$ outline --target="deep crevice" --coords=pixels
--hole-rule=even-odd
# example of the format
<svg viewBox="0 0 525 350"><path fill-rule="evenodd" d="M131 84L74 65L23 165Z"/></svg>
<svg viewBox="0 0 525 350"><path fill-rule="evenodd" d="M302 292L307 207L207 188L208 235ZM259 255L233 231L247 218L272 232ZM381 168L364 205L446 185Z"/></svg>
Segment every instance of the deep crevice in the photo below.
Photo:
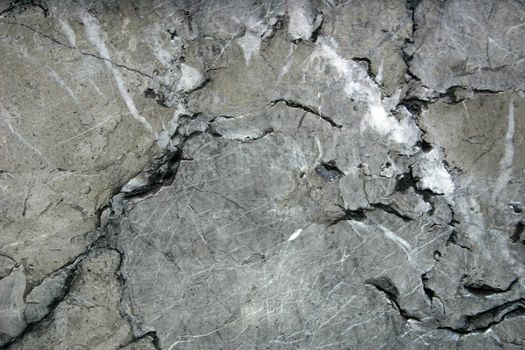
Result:
<svg viewBox="0 0 525 350"><path fill-rule="evenodd" d="M113 65L117 67L125 69L131 72L133 72L153 80L153 76L152 76L137 69L133 68L130 67L123 64L117 63L112 60L92 53L86 52L79 50L79 51L82 55L87 56L93 57L100 60L108 62ZM75 48L73 47L69 47L73 49Z"/></svg>
<svg viewBox="0 0 525 350"><path fill-rule="evenodd" d="M421 277L423 288L423 290L426 296L431 303L432 301L432 299L436 297L438 297L437 296L434 290L431 289L427 284L427 283L429 279L427 273L429 272L422 274Z"/></svg>
<svg viewBox="0 0 525 350"><path fill-rule="evenodd" d="M521 204L522 203L516 202L509 203L510 204L512 208L514 213L519 214L523 212L523 208Z"/></svg>
<svg viewBox="0 0 525 350"><path fill-rule="evenodd" d="M300 109L318 116L322 119L326 121L333 127L340 129L342 128L342 125L337 124L332 118L321 113L317 110L315 108L302 104L299 102L286 99L278 99L270 102L270 105L274 105L280 102L285 103L288 107Z"/></svg>
<svg viewBox="0 0 525 350"><path fill-rule="evenodd" d="M409 222L414 220L414 219L403 214L391 206L386 204L380 203L370 203L370 208L358 208L353 210L339 206L343 211L342 215L341 215L330 223L330 226L334 225L342 221L348 220L355 221L364 221L367 217L367 212L372 212L376 210L381 210L387 213L395 216L399 218L405 222Z"/></svg>
<svg viewBox="0 0 525 350"><path fill-rule="evenodd" d="M155 331L151 331L139 336L133 336L132 340L118 347L118 349L122 349L141 340L145 339L151 342L151 343L155 348L156 349L161 350L160 345L160 340L157 335Z"/></svg>
<svg viewBox="0 0 525 350"><path fill-rule="evenodd" d="M517 242L520 240L521 236L525 230L525 224L523 221L519 221L515 226L515 227L514 231L511 237L512 242L516 243Z"/></svg>
<svg viewBox="0 0 525 350"><path fill-rule="evenodd" d="M464 324L460 327L455 328L448 326L443 326L437 328L439 329L445 329L463 335L486 331L496 324L498 324L508 317L518 317L525 316L525 299L519 299L517 300L508 302L490 309L481 312L474 315L465 316Z"/></svg>
<svg viewBox="0 0 525 350"><path fill-rule="evenodd" d="M334 160L332 160L327 162L323 162L315 167L315 169L316 173L324 179L329 182L333 182L337 180L345 174L337 167L337 166Z"/></svg>
<svg viewBox="0 0 525 350"><path fill-rule="evenodd" d="M372 203L371 206L376 209L380 209L386 212L387 213L394 215L401 219L405 222L413 221L414 219L403 214L393 207L393 206L382 203Z"/></svg>
<svg viewBox="0 0 525 350"><path fill-rule="evenodd" d="M124 288L126 281L125 277L122 273L122 266L124 262L124 252L122 252L118 249L112 246L112 249L117 252L120 256L120 260L119 265L116 270L116 276L118 280L120 287L120 299L118 305L119 312L121 317L129 324L131 330L132 336L132 340L127 343L120 346L119 349L123 348L133 343L146 338L150 337L152 343L156 349L160 350L160 341L156 333L156 331L142 332L142 330L138 324L138 322L134 320L135 316L128 313L123 307L125 303L124 299L128 297L124 292ZM136 336L137 333L143 333L142 335Z"/></svg>
<svg viewBox="0 0 525 350"><path fill-rule="evenodd" d="M366 57L352 57L351 59L354 61L358 63L363 64L366 66L366 70L369 77L375 82L376 76L372 71L372 64L370 59Z"/></svg>
<svg viewBox="0 0 525 350"><path fill-rule="evenodd" d="M473 248L460 244L458 241L458 236L457 238L458 233L456 228L454 228L447 239L445 246L447 247L453 244L463 249L467 250L471 250Z"/></svg>
<svg viewBox="0 0 525 350"><path fill-rule="evenodd" d="M367 217L366 215L366 211L363 209L349 210L351 209L345 209L344 212L344 216L345 220L363 221Z"/></svg>
<svg viewBox="0 0 525 350"><path fill-rule="evenodd" d="M93 249L93 248L99 241L102 237L97 240L81 254L71 261L55 271L48 275L49 276L72 265L75 265L65 280L60 295L53 300L47 307L48 311L46 315L37 321L28 323L22 333L2 346L0 346L0 350L7 349L12 345L24 338L28 334L39 329L41 327L54 316L57 307L69 294L73 284L78 275L78 269L81 263ZM25 292L24 299L27 294Z"/></svg>
<svg viewBox="0 0 525 350"><path fill-rule="evenodd" d="M148 175L147 184L124 194L125 198L136 197L141 197L147 194L151 194L157 192L160 187L171 185L175 179L178 169L179 164L182 159L182 148L179 148L174 151L170 152L163 156L157 164L153 163L152 169L147 171Z"/></svg>
<svg viewBox="0 0 525 350"><path fill-rule="evenodd" d="M151 88L147 88L144 92L144 97L148 98L153 100L162 107L169 108L169 107L166 102L166 98L165 98L164 94L157 92Z"/></svg>
<svg viewBox="0 0 525 350"><path fill-rule="evenodd" d="M496 294L499 294L509 292L518 282L518 277L511 282L507 288L499 288L495 287L482 283L469 283L464 285L464 288L474 295L484 297Z"/></svg>
<svg viewBox="0 0 525 350"><path fill-rule="evenodd" d="M366 280L365 283L374 287L379 291L383 293L390 302L394 309L396 309L399 313L406 321L411 320L421 321L418 317L410 314L400 306L398 300L399 296L399 292L396 286L390 278L383 276L380 277Z"/></svg>
<svg viewBox="0 0 525 350"><path fill-rule="evenodd" d="M432 216L434 209L430 199L434 196L440 196L428 189L420 189L417 185L417 179L413 176L412 172L407 172L409 173L404 173L397 176L397 182L394 190L401 193L405 193L409 188L413 189L415 193L421 196L425 202L429 203L432 207L430 214Z"/></svg>
<svg viewBox="0 0 525 350"><path fill-rule="evenodd" d="M323 25L324 23L324 17L323 12L319 12L317 15L317 16L321 16L320 22L317 28L312 32L310 40L315 43L318 39L321 34Z"/></svg>

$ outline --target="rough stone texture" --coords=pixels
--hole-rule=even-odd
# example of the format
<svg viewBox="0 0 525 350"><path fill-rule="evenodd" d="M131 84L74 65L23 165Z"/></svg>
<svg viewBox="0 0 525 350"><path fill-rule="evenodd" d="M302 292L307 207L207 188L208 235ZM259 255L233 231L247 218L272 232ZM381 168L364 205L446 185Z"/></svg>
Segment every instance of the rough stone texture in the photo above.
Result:
<svg viewBox="0 0 525 350"><path fill-rule="evenodd" d="M0 227L0 346L11 349L514 349L525 347L525 219L524 215L525 135L524 54L525 4L519 0L445 1L245 1L233 0L217 2L171 1L134 2L45 0L0 2Z"/></svg>
<svg viewBox="0 0 525 350"><path fill-rule="evenodd" d="M366 62L370 65L370 71L377 83L383 84L385 94L395 94L405 81L406 67L401 48L405 45L405 41L411 38L413 27L411 14L407 9L407 4L402 1L359 1L355 2L343 2L337 9L330 14L333 18L327 18L326 24L323 28L323 34L333 38L338 45L340 52L346 57L352 58Z"/></svg>
<svg viewBox="0 0 525 350"><path fill-rule="evenodd" d="M81 262L72 283L67 296L59 302L49 316L11 346L10 349L79 349L83 348L98 349L117 349L131 338L131 330L129 324L119 313L120 285L116 275L120 262L120 257L117 252L110 250L96 250Z"/></svg>
<svg viewBox="0 0 525 350"><path fill-rule="evenodd" d="M415 13L415 27L414 42L408 50L413 57L410 64L411 71L420 78L424 85L441 93L452 86L467 86L474 89L499 91L515 88L524 90L525 64L525 44L522 39L525 32L523 24L525 17L522 1L509 0L499 1L482 1L466 0L442 1L422 0Z"/></svg>
<svg viewBox="0 0 525 350"><path fill-rule="evenodd" d="M72 264L59 270L45 278L40 285L36 286L24 297L27 304L25 310L24 315L26 322L31 323L39 321L49 313L49 309L56 300L63 298L63 297L67 291L67 284L77 264Z"/></svg>
<svg viewBox="0 0 525 350"><path fill-rule="evenodd" d="M147 337L140 339L120 348L120 349L125 350L155 350L157 349L155 345L154 346L154 341L151 337L147 336Z"/></svg>
<svg viewBox="0 0 525 350"><path fill-rule="evenodd" d="M0 43L2 53L0 103L0 127L2 131L2 155L0 163L2 183L2 224L3 238L0 251L18 261L24 261L29 284L37 284L45 276L79 255L101 234L95 231L97 210L104 206L114 191L139 171L158 150L164 127L173 115L145 97L143 93L150 79L142 70L152 71L155 57L152 50L147 54L121 56L123 51L147 51L140 47L151 42L150 37L170 36L161 30L156 23L134 21L127 25L125 11L117 17L112 15L112 22L103 24L87 12L77 19L60 18L54 19L4 17L0 25L4 35ZM143 33L124 40L121 34L126 32Z"/></svg>
<svg viewBox="0 0 525 350"><path fill-rule="evenodd" d="M0 319L0 342L5 343L22 332L26 325L23 315L25 306L24 297L24 292L26 285L26 283L22 267L18 267L11 272L8 276L1 279L0 282L0 310L2 310L2 315Z"/></svg>

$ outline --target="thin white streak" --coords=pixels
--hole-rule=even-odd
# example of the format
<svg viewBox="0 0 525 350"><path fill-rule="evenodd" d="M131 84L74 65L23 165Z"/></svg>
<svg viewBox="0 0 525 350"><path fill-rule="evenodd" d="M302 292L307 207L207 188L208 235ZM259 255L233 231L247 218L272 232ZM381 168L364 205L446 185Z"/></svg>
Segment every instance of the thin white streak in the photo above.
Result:
<svg viewBox="0 0 525 350"><path fill-rule="evenodd" d="M298 229L288 238L288 241L292 241L296 239L300 234L303 230L302 228Z"/></svg>
<svg viewBox="0 0 525 350"><path fill-rule="evenodd" d="M55 147L59 146L63 144L73 140L99 127L107 122L112 119L120 116L120 114L116 114L108 117L99 123L85 130L78 134L66 139L59 142L55 144Z"/></svg>
<svg viewBox="0 0 525 350"><path fill-rule="evenodd" d="M157 135L153 128L145 118L138 111L131 97L128 93L122 76L119 70L111 64L111 57L108 49L102 38L100 26L99 25L97 19L86 12L82 12L82 17L85 27L86 34L89 40L95 47L102 58L103 58L106 65L111 72L117 84L118 89L129 111L136 120L157 139Z"/></svg>
<svg viewBox="0 0 525 350"><path fill-rule="evenodd" d="M6 124L11 133L17 137L24 145L33 151L37 154L49 164L50 162L47 157L44 156L37 148L33 146L13 127L9 121L0 115L0 121L1 121L5 124ZM7 114L7 112L4 107L0 105L1 112L5 114Z"/></svg>
<svg viewBox="0 0 525 350"><path fill-rule="evenodd" d="M48 73L62 88L66 90L70 97L74 100L76 105L80 107L81 107L81 103L77 96L72 90L65 82L55 71L48 67L47 66Z"/></svg>
<svg viewBox="0 0 525 350"><path fill-rule="evenodd" d="M74 47L76 47L76 38L74 30L71 27L68 22L64 19L59 19L58 21L63 31L67 38L70 45Z"/></svg>
<svg viewBox="0 0 525 350"><path fill-rule="evenodd" d="M379 225L380 228L383 232L385 236L386 237L396 243L406 254L409 258L411 257L411 253L412 249L409 243L405 240L383 226Z"/></svg>
<svg viewBox="0 0 525 350"><path fill-rule="evenodd" d="M511 100L509 104L508 123L507 131L505 136L504 143L505 149L503 158L500 161L500 175L497 181L493 194L492 198L494 201L509 181L511 175L514 152L513 144L513 140L515 129L515 121L514 100Z"/></svg>
<svg viewBox="0 0 525 350"><path fill-rule="evenodd" d="M376 82L379 84L381 84L383 79L384 60L384 55L381 60L381 62L378 68L378 71L376 77Z"/></svg>

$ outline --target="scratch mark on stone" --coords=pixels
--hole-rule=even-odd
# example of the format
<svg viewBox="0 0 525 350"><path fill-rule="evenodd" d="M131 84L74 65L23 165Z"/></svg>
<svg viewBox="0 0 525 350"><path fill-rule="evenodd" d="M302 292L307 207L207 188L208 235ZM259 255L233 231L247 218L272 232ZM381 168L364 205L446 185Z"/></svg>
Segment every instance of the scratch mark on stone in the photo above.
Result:
<svg viewBox="0 0 525 350"><path fill-rule="evenodd" d="M78 138L87 133L95 129L96 129L109 121L114 118L121 116L123 114L116 114L108 117L99 123L83 131L78 134L66 139L59 142L55 144L55 147L59 146L66 143Z"/></svg>
<svg viewBox="0 0 525 350"><path fill-rule="evenodd" d="M49 164L51 163L47 157L42 154L39 150L28 142L11 124L7 119L1 115L0 116L0 121L2 121L8 128L10 132L14 135L27 147L37 154ZM8 114L6 109L1 105L0 106L0 112L3 114Z"/></svg>
<svg viewBox="0 0 525 350"><path fill-rule="evenodd" d="M353 296L349 298L346 303L333 314L329 319L324 322L318 327L318 331L330 322L342 312L352 301L355 297L356 296Z"/></svg>

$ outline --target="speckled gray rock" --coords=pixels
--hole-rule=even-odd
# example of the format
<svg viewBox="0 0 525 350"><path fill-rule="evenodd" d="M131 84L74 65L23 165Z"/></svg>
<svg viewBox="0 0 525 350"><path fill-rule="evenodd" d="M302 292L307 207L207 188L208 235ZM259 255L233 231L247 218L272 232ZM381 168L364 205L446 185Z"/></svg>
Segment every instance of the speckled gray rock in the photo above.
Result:
<svg viewBox="0 0 525 350"><path fill-rule="evenodd" d="M494 1L249 1L231 0L218 2L166 1L137 2L44 0L30 3L16 1L0 5L0 181L0 307L0 342L12 349L380 349L517 349L524 346L525 318L524 115L525 111L523 54L524 2L516 0Z"/></svg>

